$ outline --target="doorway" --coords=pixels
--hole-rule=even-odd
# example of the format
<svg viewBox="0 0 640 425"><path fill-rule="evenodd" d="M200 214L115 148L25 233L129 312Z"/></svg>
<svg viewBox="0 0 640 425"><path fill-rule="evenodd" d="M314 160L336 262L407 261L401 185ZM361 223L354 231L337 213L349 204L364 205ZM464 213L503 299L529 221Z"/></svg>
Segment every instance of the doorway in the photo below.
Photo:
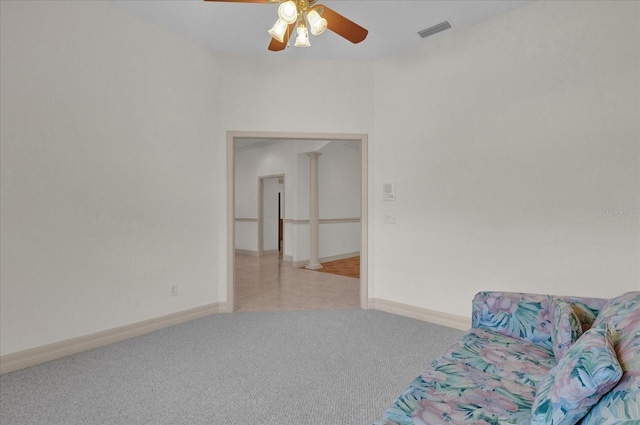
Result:
<svg viewBox="0 0 640 425"><path fill-rule="evenodd" d="M360 166L360 255L359 306L365 310L368 306L368 179L368 139L366 134L318 133L285 133L263 132L249 132L227 131L227 253L226 270L227 274L226 305L225 311L234 311L235 271L235 247L236 236L235 219L236 215L235 194L236 177L235 168L235 141L244 142L249 139L275 143L279 141L313 141L317 142L328 141L354 142L359 144ZM260 243L258 247L264 250L264 244ZM284 241L288 240L285 233Z"/></svg>
<svg viewBox="0 0 640 425"><path fill-rule="evenodd" d="M282 256L284 245L284 228L283 224L284 212L284 196L285 174L281 174L270 176L262 176L258 178L259 182L258 193L258 256L277 253Z"/></svg>

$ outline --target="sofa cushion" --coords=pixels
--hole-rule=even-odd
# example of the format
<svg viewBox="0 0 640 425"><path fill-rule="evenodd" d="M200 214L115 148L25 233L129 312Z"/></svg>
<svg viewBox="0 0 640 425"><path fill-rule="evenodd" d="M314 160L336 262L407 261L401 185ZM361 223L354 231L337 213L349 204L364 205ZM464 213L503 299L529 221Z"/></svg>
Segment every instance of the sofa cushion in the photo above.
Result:
<svg viewBox="0 0 640 425"><path fill-rule="evenodd" d="M593 324L593 327L605 322L608 323L610 327L616 325L618 321L625 317L630 313L639 309L640 307L640 291L632 291L611 299L602 309Z"/></svg>
<svg viewBox="0 0 640 425"><path fill-rule="evenodd" d="M611 424L622 425L636 425L640 423L640 371L625 372L620 382L599 401L589 412L582 421L582 425L607 425Z"/></svg>
<svg viewBox="0 0 640 425"><path fill-rule="evenodd" d="M615 353L607 325L603 323L587 331L574 343L566 354L555 367L548 372L538 388L532 407L532 425L573 425L589 412L590 408L605 394L613 388L621 378L623 373Z"/></svg>
<svg viewBox="0 0 640 425"><path fill-rule="evenodd" d="M591 328L592 325L596 318L597 314L608 301L607 299L568 297L563 298L572 304L574 310L578 316L582 327L583 332Z"/></svg>
<svg viewBox="0 0 640 425"><path fill-rule="evenodd" d="M556 365L552 351L529 342L484 329L471 329L418 377L410 385L385 412L383 418L375 425L405 425L446 423L453 424L511 424L528 423L531 409L537 386L549 370Z"/></svg>
<svg viewBox="0 0 640 425"><path fill-rule="evenodd" d="M550 370L558 365L553 350L553 338L569 340L574 339L580 331L571 324L567 335L552 337L553 327L550 318L550 295L489 291L477 293L472 302L472 328L440 357L436 360L402 392L374 425L487 425L530 424L532 406L538 389ZM578 317L584 332L590 328L596 317L609 300L578 297L556 297L571 304Z"/></svg>
<svg viewBox="0 0 640 425"><path fill-rule="evenodd" d="M624 371L633 370L640 370L640 291L626 293L618 297L611 299L609 303L604 307L594 323L594 326L605 323L612 331L616 353Z"/></svg>
<svg viewBox="0 0 640 425"><path fill-rule="evenodd" d="M614 346L618 359L624 372L622 380L593 407L583 421L583 425L626 424L640 424L640 292L631 292L611 300L598 317L598 322L611 326L614 337Z"/></svg>
<svg viewBox="0 0 640 425"><path fill-rule="evenodd" d="M572 304L562 299L552 298L550 305L550 317L552 329L551 337L552 335L553 350L556 360L559 361L566 353L574 342L582 335L583 331L581 322Z"/></svg>
<svg viewBox="0 0 640 425"><path fill-rule="evenodd" d="M552 350L551 323L549 317L549 295L489 291L477 293L472 303L472 327L486 329L533 343L547 349Z"/></svg>

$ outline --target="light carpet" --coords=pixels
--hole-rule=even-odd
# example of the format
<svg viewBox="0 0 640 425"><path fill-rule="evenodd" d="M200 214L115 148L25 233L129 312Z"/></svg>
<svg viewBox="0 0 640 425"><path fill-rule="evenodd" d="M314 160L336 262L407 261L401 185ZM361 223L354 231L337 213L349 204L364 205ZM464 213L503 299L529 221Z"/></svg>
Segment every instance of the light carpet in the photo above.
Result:
<svg viewBox="0 0 640 425"><path fill-rule="evenodd" d="M0 423L8 425L178 424L267 425L348 425L369 424L380 417L384 410L413 379L463 333L456 330L378 311L368 310L334 310L322 311L220 314L1 376L0 381Z"/></svg>

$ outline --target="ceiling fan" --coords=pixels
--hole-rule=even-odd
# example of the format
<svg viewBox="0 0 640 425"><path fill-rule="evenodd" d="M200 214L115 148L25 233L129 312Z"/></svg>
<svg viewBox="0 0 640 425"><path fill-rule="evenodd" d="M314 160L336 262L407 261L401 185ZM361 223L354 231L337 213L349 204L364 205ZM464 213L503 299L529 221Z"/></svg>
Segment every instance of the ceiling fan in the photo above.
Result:
<svg viewBox="0 0 640 425"><path fill-rule="evenodd" d="M204 0L211 2L258 3L271 4L280 3L278 10L279 17L268 33L273 37L267 49L274 51L280 51L286 48L290 37L294 29L296 29L296 40L294 46L299 47L310 47L309 34L309 28L314 36L320 35L327 29L356 44L364 40L368 34L367 30L324 5L315 4L317 0Z"/></svg>

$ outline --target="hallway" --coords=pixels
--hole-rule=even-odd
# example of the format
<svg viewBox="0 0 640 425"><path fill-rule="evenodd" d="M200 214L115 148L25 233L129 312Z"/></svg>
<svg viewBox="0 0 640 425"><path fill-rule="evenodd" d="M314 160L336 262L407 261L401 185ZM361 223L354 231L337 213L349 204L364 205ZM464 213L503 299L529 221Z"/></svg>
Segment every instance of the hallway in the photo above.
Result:
<svg viewBox="0 0 640 425"><path fill-rule="evenodd" d="M235 255L235 311L241 312L260 311L324 310L331 309L360 308L359 296L360 284L359 279L317 272L293 267L289 264L285 264L278 254L272 254L261 257L239 254Z"/></svg>

